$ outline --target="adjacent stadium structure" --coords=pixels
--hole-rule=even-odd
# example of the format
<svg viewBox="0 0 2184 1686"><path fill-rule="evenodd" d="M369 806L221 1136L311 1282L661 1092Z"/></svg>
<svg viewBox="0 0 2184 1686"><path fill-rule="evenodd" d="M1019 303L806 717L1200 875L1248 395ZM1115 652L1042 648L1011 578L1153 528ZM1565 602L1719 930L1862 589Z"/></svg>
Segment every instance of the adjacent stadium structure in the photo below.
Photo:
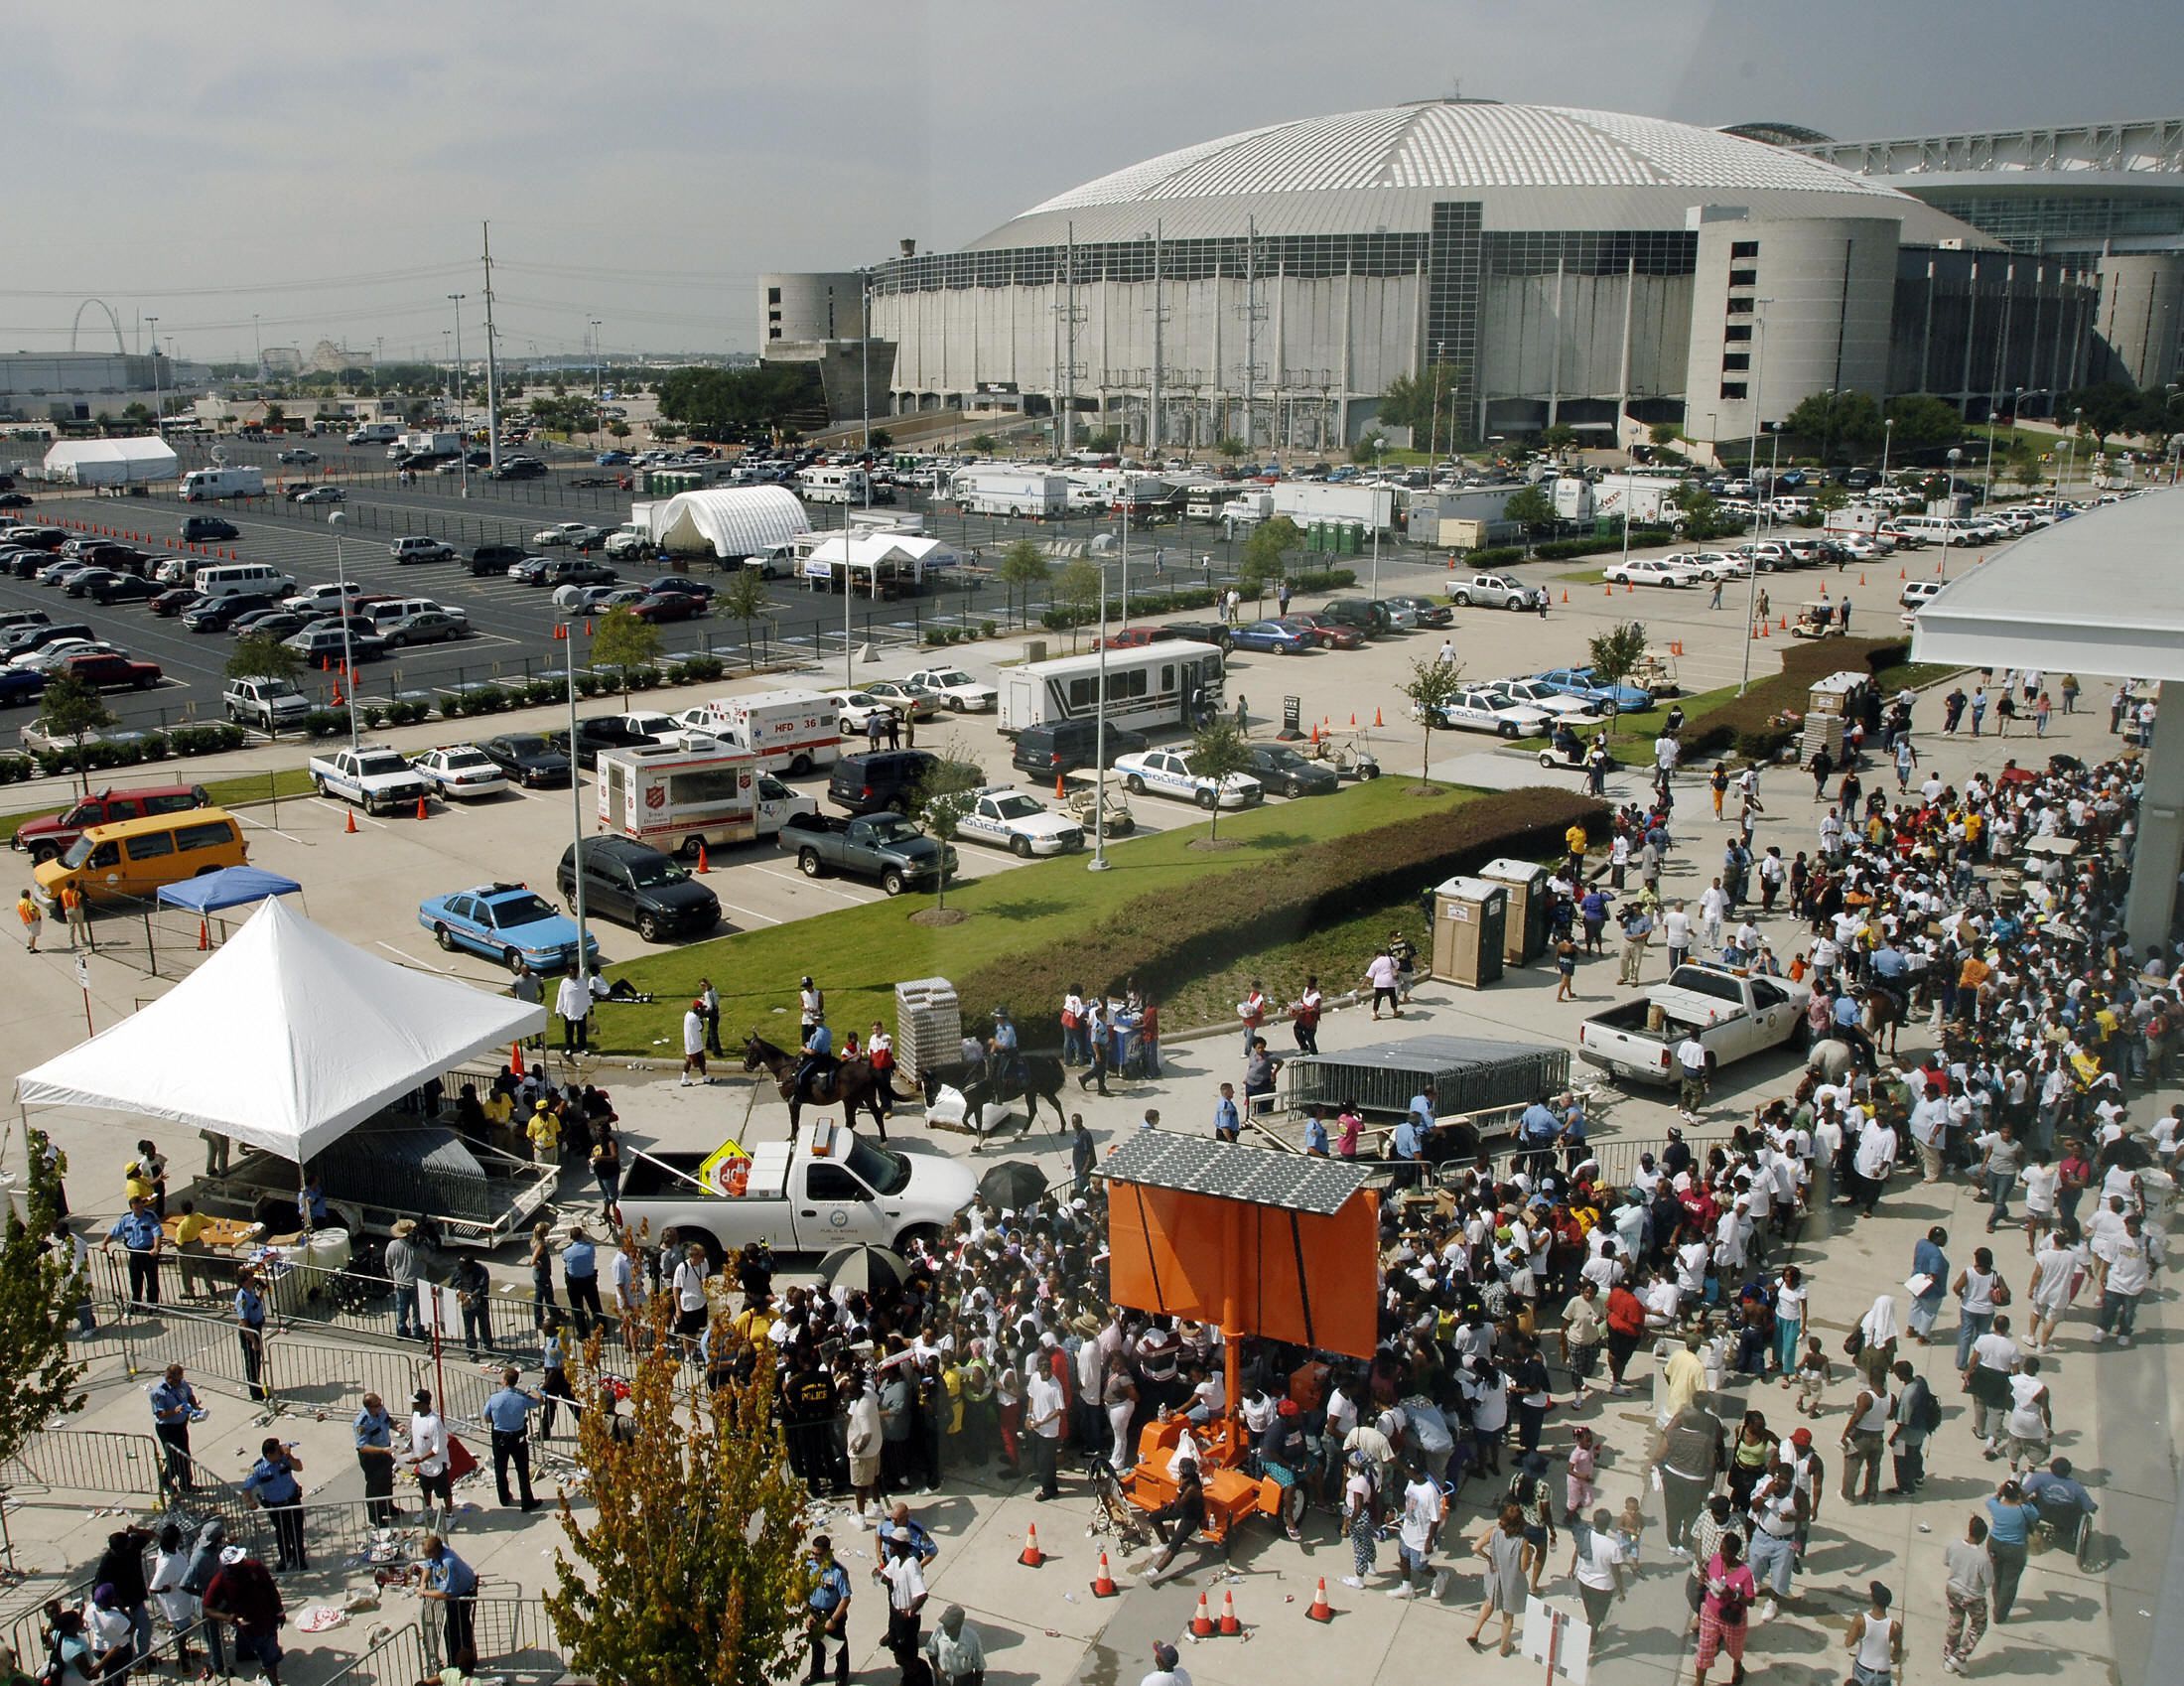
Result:
<svg viewBox="0 0 2184 1686"><path fill-rule="evenodd" d="M2011 266L1996 238L1890 184L1763 140L1631 114L1463 99L1439 99L1274 125L1167 153L1056 195L958 251L904 253L863 272L876 414L990 407L1057 415L1061 442L1113 426L1138 446L1204 449L1223 439L1330 453L1380 429L1379 401L1394 380L1437 368L1448 395L1415 444L1474 442L1565 423L1604 443L1673 421L1696 443L1740 441L1823 389L1937 393L1976 417L2116 372L2100 333L2101 271L2069 254ZM771 274L765 285L794 291L797 277Z"/></svg>

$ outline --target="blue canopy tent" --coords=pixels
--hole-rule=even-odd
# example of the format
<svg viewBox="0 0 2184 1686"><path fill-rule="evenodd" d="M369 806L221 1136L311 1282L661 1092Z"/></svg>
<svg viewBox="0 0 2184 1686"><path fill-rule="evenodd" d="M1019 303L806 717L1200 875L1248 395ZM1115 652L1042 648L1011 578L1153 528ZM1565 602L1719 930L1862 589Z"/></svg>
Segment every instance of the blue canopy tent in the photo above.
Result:
<svg viewBox="0 0 2184 1686"><path fill-rule="evenodd" d="M202 918L211 913L261 902L270 898L302 893L299 882L259 868L243 865L228 868L159 888L158 902L199 913Z"/></svg>

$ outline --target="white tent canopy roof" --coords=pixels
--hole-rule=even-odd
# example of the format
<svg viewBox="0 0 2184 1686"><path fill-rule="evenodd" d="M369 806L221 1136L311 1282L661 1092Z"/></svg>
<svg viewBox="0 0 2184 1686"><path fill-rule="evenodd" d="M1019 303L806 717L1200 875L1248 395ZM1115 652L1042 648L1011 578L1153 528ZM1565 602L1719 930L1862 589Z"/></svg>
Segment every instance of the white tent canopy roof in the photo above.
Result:
<svg viewBox="0 0 2184 1686"><path fill-rule="evenodd" d="M124 1111L213 1130L302 1164L380 1108L467 1057L544 1027L545 1010L390 963L343 942L275 898L186 980L147 1007L17 1079L19 1103Z"/></svg>
<svg viewBox="0 0 2184 1686"><path fill-rule="evenodd" d="M84 486L135 483L176 478L180 470L177 455L163 439L148 436L118 439L61 440L51 446L43 462L48 476L75 482Z"/></svg>
<svg viewBox="0 0 2184 1686"><path fill-rule="evenodd" d="M802 503L793 493L780 487L715 488L681 493L651 508L648 524L652 540L670 550L690 551L706 545L720 558L756 556L810 529L811 523Z"/></svg>
<svg viewBox="0 0 2184 1686"><path fill-rule="evenodd" d="M846 532L833 534L812 547L805 558L804 571L807 576L824 579L838 566L871 572L884 565L909 565L915 573L955 565L959 559L955 551L940 539L922 535L883 532L865 534Z"/></svg>

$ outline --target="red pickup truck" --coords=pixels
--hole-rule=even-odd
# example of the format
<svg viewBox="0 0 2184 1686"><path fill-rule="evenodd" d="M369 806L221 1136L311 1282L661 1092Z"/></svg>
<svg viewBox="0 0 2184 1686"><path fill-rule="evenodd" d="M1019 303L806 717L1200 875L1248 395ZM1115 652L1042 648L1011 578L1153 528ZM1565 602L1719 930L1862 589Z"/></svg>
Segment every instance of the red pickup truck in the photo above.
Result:
<svg viewBox="0 0 2184 1686"><path fill-rule="evenodd" d="M58 671L70 675L98 689L148 689L162 680L162 669L155 663L135 660L119 653L99 652L65 658Z"/></svg>

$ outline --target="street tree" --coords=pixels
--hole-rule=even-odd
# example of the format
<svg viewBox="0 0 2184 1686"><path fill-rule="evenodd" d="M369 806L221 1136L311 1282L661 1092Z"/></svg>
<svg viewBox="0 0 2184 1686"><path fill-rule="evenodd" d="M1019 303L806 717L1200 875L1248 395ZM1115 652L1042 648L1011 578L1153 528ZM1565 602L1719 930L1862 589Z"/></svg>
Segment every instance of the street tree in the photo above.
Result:
<svg viewBox="0 0 2184 1686"><path fill-rule="evenodd" d="M1589 662L1595 682L1605 686L1618 683L1635 669L1647 649L1647 630L1643 624L1632 622L1612 626L1591 636L1588 645Z"/></svg>
<svg viewBox="0 0 2184 1686"><path fill-rule="evenodd" d="M1020 627L1027 621L1032 588L1044 585L1051 575L1051 561L1033 540L1021 537L1006 548L997 565L996 576L1008 591L1011 611L1017 614ZM1018 604L1018 588L1022 588L1022 608Z"/></svg>
<svg viewBox="0 0 2184 1686"><path fill-rule="evenodd" d="M1080 557L1066 564L1055 579L1053 594L1054 605L1070 625L1072 653L1076 651L1080 628L1096 615L1103 582L1102 569L1096 562Z"/></svg>
<svg viewBox="0 0 2184 1686"><path fill-rule="evenodd" d="M1232 464L1246 455L1247 448L1241 440L1233 436L1227 436L1219 440L1214 447L1216 453Z"/></svg>
<svg viewBox="0 0 2184 1686"><path fill-rule="evenodd" d="M626 710L632 670L657 662L663 647L663 636L656 626L635 616L629 607L623 606L610 610L598 625L590 652L590 663L594 668L607 667L615 669Z"/></svg>
<svg viewBox="0 0 2184 1686"><path fill-rule="evenodd" d="M1457 698L1463 688L1460 663L1428 658L1414 658L1410 678L1399 687L1400 693L1410 701L1422 727L1422 758L1421 780L1426 780L1431 763L1431 742L1433 732L1442 729L1442 711Z"/></svg>
<svg viewBox="0 0 2184 1686"><path fill-rule="evenodd" d="M710 1389L706 1368L687 1364L667 1319L673 1296L654 1295L632 1358L616 1352L614 1368L629 1382L625 1410L588 1409L580 1418L576 1459L590 1500L581 1510L564 1503L560 1520L569 1549L554 1556L555 1584L543 1601L571 1671L615 1686L764 1686L789 1677L801 1653L802 1614L813 1578L804 1554L802 1516L809 1494L787 1466L775 1420L771 1366L751 1381ZM583 1357L577 1396L596 1400L603 1368L602 1336L594 1335ZM715 1314L714 1349L725 1351L731 1336L724 1318Z"/></svg>
<svg viewBox="0 0 2184 1686"><path fill-rule="evenodd" d="M49 1245L60 1212L59 1178L42 1153L43 1132L32 1130L18 1200L8 1202L0 1245L0 1468L20 1456L49 1422L81 1409L85 1397L79 1386L87 1366L70 1358L68 1337L76 1306L89 1298L89 1284L74 1269L67 1250Z"/></svg>
<svg viewBox="0 0 2184 1686"><path fill-rule="evenodd" d="M876 452L884 452L891 449L894 443L893 437L887 429L874 429L870 436L870 449Z"/></svg>
<svg viewBox="0 0 2184 1686"><path fill-rule="evenodd" d="M1883 432L1882 414L1870 395L1851 389L1808 394L1785 418L1786 431L1812 443L1820 450L1823 464L1838 456L1868 452L1880 446Z"/></svg>
<svg viewBox="0 0 2184 1686"><path fill-rule="evenodd" d="M1540 448L1553 454L1568 450L1576 443L1577 436L1574 429L1567 424L1557 423L1542 429L1537 438Z"/></svg>
<svg viewBox="0 0 2184 1686"><path fill-rule="evenodd" d="M39 720L49 736L69 741L83 793L88 794L85 743L88 738L117 724L117 719L95 685L65 671L50 675L42 693Z"/></svg>
<svg viewBox="0 0 2184 1686"><path fill-rule="evenodd" d="M1649 430L1649 441L1657 448L1668 448L1674 446L1682 436L1680 427L1675 423L1663 421L1652 424Z"/></svg>
<svg viewBox="0 0 2184 1686"><path fill-rule="evenodd" d="M1964 425L1959 413L1943 400L1924 394L1905 394L1889 399L1884 419L1893 423L1892 448L1898 452L1914 452L1947 445L1963 437Z"/></svg>
<svg viewBox="0 0 2184 1686"><path fill-rule="evenodd" d="M1558 518L1554 501L1548 492L1537 484L1520 489L1511 495L1504 508L1504 519L1518 524L1524 532L1528 550L1539 528L1552 526Z"/></svg>
<svg viewBox="0 0 2184 1686"><path fill-rule="evenodd" d="M715 598L714 607L720 613L740 622L743 627L748 663L754 672L757 664L757 649L752 630L754 623L767 613L768 605L764 582L757 568L746 565L738 568Z"/></svg>
<svg viewBox="0 0 2184 1686"><path fill-rule="evenodd" d="M947 851L956 839L962 819L970 812L981 784L981 771L964 756L946 750L929 766L912 792L919 825ZM937 880L935 909L944 909L947 873L943 872Z"/></svg>
<svg viewBox="0 0 2184 1686"><path fill-rule="evenodd" d="M997 448L997 442L994 435L982 432L973 436L968 442L969 447L974 454L984 457L991 457Z"/></svg>
<svg viewBox="0 0 2184 1686"><path fill-rule="evenodd" d="M1687 481L1679 484L1671 493L1670 502L1684 514L1684 536L1691 541L1701 541L1718 536L1725 528L1718 500L1699 483Z"/></svg>
<svg viewBox="0 0 2184 1686"><path fill-rule="evenodd" d="M263 678L294 681L303 671L302 657L270 634L248 633L238 639L223 668L225 678Z"/></svg>
<svg viewBox="0 0 2184 1686"><path fill-rule="evenodd" d="M1258 601L1263 600L1268 588L1286 577L1288 553L1300 541L1301 533L1295 521L1287 515L1277 515L1257 524L1243 545L1238 564L1238 589Z"/></svg>
<svg viewBox="0 0 2184 1686"><path fill-rule="evenodd" d="M1188 759L1193 775L1213 780L1217 790L1232 775L1250 773L1253 767L1250 746L1244 733L1228 718L1215 718L1193 736ZM1209 808L1209 840L1217 839L1220 806L1218 796Z"/></svg>

